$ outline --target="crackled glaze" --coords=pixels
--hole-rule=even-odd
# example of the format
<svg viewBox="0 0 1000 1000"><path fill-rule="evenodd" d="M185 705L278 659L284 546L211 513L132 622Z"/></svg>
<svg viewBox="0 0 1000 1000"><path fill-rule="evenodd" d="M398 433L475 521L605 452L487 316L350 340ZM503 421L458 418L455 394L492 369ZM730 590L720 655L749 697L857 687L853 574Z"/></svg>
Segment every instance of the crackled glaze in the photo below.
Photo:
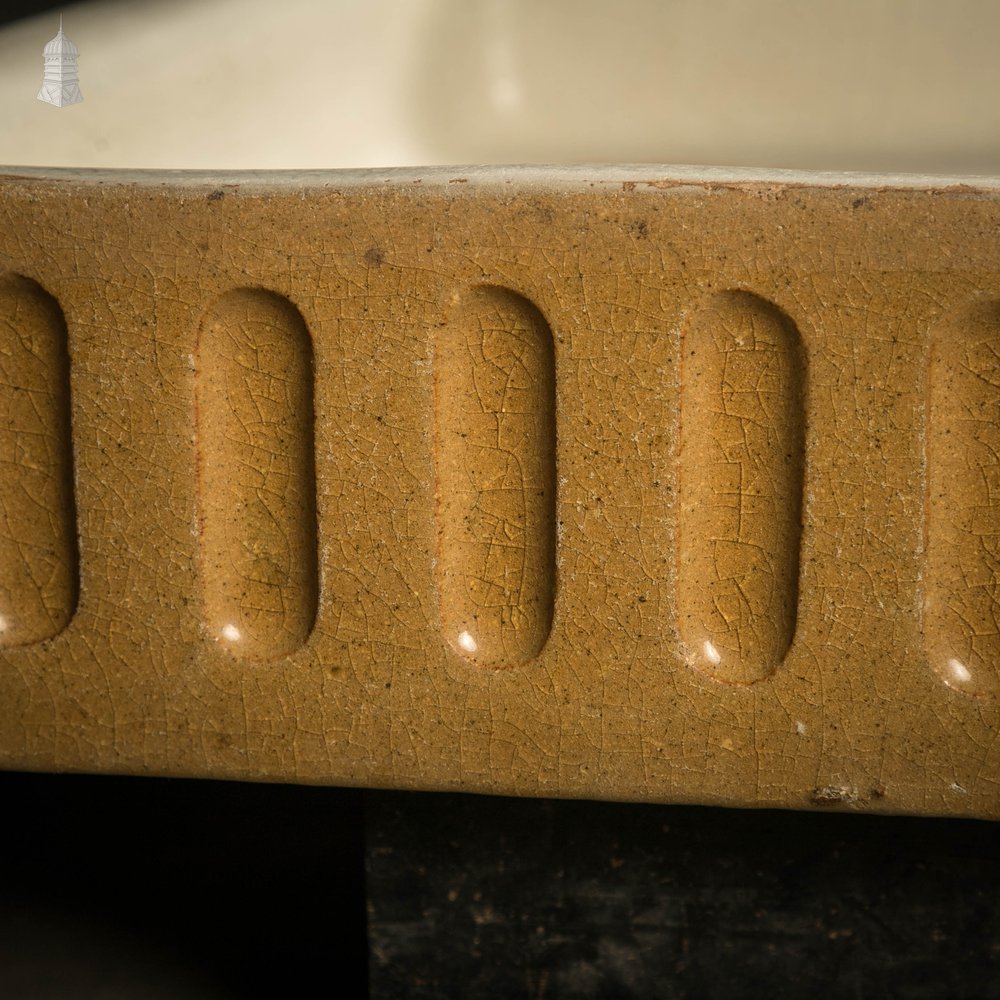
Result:
<svg viewBox="0 0 1000 1000"><path fill-rule="evenodd" d="M35 281L10 273L0 276L0 646L19 646L54 637L68 624L76 607L79 582L70 423L69 366L66 323L57 302Z"/></svg>
<svg viewBox="0 0 1000 1000"><path fill-rule="evenodd" d="M435 345L435 447L437 516L440 541L437 568L444 636L454 649L474 662L495 667L521 665L540 653L550 631L555 587L555 377L552 334L537 308L515 292L488 286L464 292L452 303Z"/></svg>
<svg viewBox="0 0 1000 1000"><path fill-rule="evenodd" d="M747 291L718 293L697 308L681 339L681 426L679 455L678 600L680 633L692 663L705 673L728 683L748 684L769 676L779 667L792 641L796 625L803 475L805 369L801 341L793 323L774 306Z"/></svg>
<svg viewBox="0 0 1000 1000"><path fill-rule="evenodd" d="M199 523L206 622L213 638L240 656L271 658L291 653L305 641L315 618L318 595L313 428L313 374L311 341L300 315L287 300L261 289L239 289L227 293L213 303L200 322L196 360L196 392Z"/></svg>
<svg viewBox="0 0 1000 1000"><path fill-rule="evenodd" d="M774 175L638 167L295 175L9 175L0 177L0 273L32 276L3 301L5 350L23 351L20 331L37 324L44 349L4 368L8 405L38 384L42 434L5 447L38 507L0 481L0 591L8 587L24 530L54 556L9 607L36 608L28 642L0 647L0 766L775 807L1000 817L994 602L997 290L1000 286L1000 187L997 183Z"/></svg>

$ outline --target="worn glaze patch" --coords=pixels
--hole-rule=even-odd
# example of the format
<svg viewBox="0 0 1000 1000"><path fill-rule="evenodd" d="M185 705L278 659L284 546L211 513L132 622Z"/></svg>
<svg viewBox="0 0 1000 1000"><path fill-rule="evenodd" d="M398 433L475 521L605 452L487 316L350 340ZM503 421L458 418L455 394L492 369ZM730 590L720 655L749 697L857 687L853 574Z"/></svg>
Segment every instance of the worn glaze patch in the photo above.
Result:
<svg viewBox="0 0 1000 1000"><path fill-rule="evenodd" d="M679 457L678 600L680 635L693 665L718 680L745 685L766 678L778 668L791 644L796 625L804 450L804 361L801 341L793 324L777 307L748 292L732 291L714 295L697 309L682 336L680 453Z"/></svg>
<svg viewBox="0 0 1000 1000"><path fill-rule="evenodd" d="M201 317L196 354L196 398L199 526L206 625L212 637L241 657L263 660L287 655L303 645L315 620L318 598L317 537L313 410L313 361L311 339L300 314L288 300L262 289L238 289L222 295Z"/></svg>
<svg viewBox="0 0 1000 1000"><path fill-rule="evenodd" d="M22 646L56 636L68 624L76 608L79 586L70 413L69 363L66 324L58 303L35 282L15 274L0 275L0 646Z"/></svg>
<svg viewBox="0 0 1000 1000"><path fill-rule="evenodd" d="M924 583L923 630L926 653L931 666L948 686L971 696L995 698L1000 690L1000 302L992 299L960 309L934 327L931 333L926 441L927 487L925 518L926 573Z"/></svg>
<svg viewBox="0 0 1000 1000"><path fill-rule="evenodd" d="M494 667L518 666L538 655L548 638L552 620L555 582L555 375L552 333L536 306L512 291L491 286L466 290L451 304L445 324L437 334L434 354L436 499L439 542L437 573L443 636L459 654L478 664Z"/></svg>

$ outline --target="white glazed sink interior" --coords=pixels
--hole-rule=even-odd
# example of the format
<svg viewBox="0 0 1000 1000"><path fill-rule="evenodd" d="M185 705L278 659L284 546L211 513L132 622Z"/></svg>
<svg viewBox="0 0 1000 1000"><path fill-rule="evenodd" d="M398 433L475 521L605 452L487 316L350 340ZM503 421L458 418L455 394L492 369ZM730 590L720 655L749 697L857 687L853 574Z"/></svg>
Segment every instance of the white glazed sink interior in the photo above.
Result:
<svg viewBox="0 0 1000 1000"><path fill-rule="evenodd" d="M630 0L613 4L581 0L195 0L103 0L64 7L65 32L78 47L83 104L58 109L35 100L42 73L42 48L58 28L58 11L13 24L0 32L0 163L11 165L210 169L367 167L467 163L671 162L836 170L997 173L1000 155L1000 62L996 57L1000 4L986 0L838 0L837 5L788 0Z"/></svg>

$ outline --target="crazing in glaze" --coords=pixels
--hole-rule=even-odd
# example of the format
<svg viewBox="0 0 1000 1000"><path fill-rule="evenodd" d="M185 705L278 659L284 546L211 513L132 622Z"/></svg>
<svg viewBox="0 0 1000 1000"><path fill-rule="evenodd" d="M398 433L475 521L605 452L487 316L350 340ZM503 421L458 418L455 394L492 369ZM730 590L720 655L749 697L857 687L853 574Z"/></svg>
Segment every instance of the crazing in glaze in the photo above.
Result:
<svg viewBox="0 0 1000 1000"><path fill-rule="evenodd" d="M769 676L779 666L791 644L796 626L804 451L804 357L800 337L790 319L772 304L748 292L730 291L713 295L695 313L682 336L680 452L679 456L678 605L680 635L691 663L717 680L747 685Z"/></svg>
<svg viewBox="0 0 1000 1000"><path fill-rule="evenodd" d="M437 571L441 617L445 638L457 652L477 664L496 667L521 665L539 654L551 630L555 583L555 373L553 336L544 318L534 305L511 290L480 286L464 293L451 304L446 323L437 335L434 358L436 503L439 541Z"/></svg>
<svg viewBox="0 0 1000 1000"><path fill-rule="evenodd" d="M0 646L21 646L53 637L65 628L76 610L79 588L70 414L69 359L65 319L57 302L34 281L15 275L0 276L0 543Z"/></svg>
<svg viewBox="0 0 1000 1000"><path fill-rule="evenodd" d="M196 399L199 521L206 625L213 636L236 654L253 659L271 659L292 653L307 639L315 620L318 599L317 534L315 479L312 343L302 317L288 300L262 289L238 289L224 294L202 316L197 345L195 392Z"/></svg>
<svg viewBox="0 0 1000 1000"><path fill-rule="evenodd" d="M973 304L942 321L931 333L926 442L927 486L925 517L925 564L923 626L925 650L931 666L950 687L976 697L995 697L1000 689L1000 301Z"/></svg>

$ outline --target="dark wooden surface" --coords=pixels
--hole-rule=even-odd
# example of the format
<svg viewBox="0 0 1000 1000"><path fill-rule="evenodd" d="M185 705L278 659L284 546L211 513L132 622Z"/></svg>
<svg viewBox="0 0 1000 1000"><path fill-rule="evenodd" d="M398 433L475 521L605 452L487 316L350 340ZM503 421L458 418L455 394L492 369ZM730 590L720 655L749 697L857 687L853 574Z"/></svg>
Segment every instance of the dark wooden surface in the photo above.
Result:
<svg viewBox="0 0 1000 1000"><path fill-rule="evenodd" d="M238 997L313 996L394 998L725 997L1000 997L1000 826L979 822L506 799L206 782L0 773L0 998Z"/></svg>
<svg viewBox="0 0 1000 1000"><path fill-rule="evenodd" d="M944 998L1000 996L1000 842L997 828L987 823L843 815L414 795L381 793L367 797L367 852L371 996L380 1000L402 997L533 997L752 998L803 997Z"/></svg>

